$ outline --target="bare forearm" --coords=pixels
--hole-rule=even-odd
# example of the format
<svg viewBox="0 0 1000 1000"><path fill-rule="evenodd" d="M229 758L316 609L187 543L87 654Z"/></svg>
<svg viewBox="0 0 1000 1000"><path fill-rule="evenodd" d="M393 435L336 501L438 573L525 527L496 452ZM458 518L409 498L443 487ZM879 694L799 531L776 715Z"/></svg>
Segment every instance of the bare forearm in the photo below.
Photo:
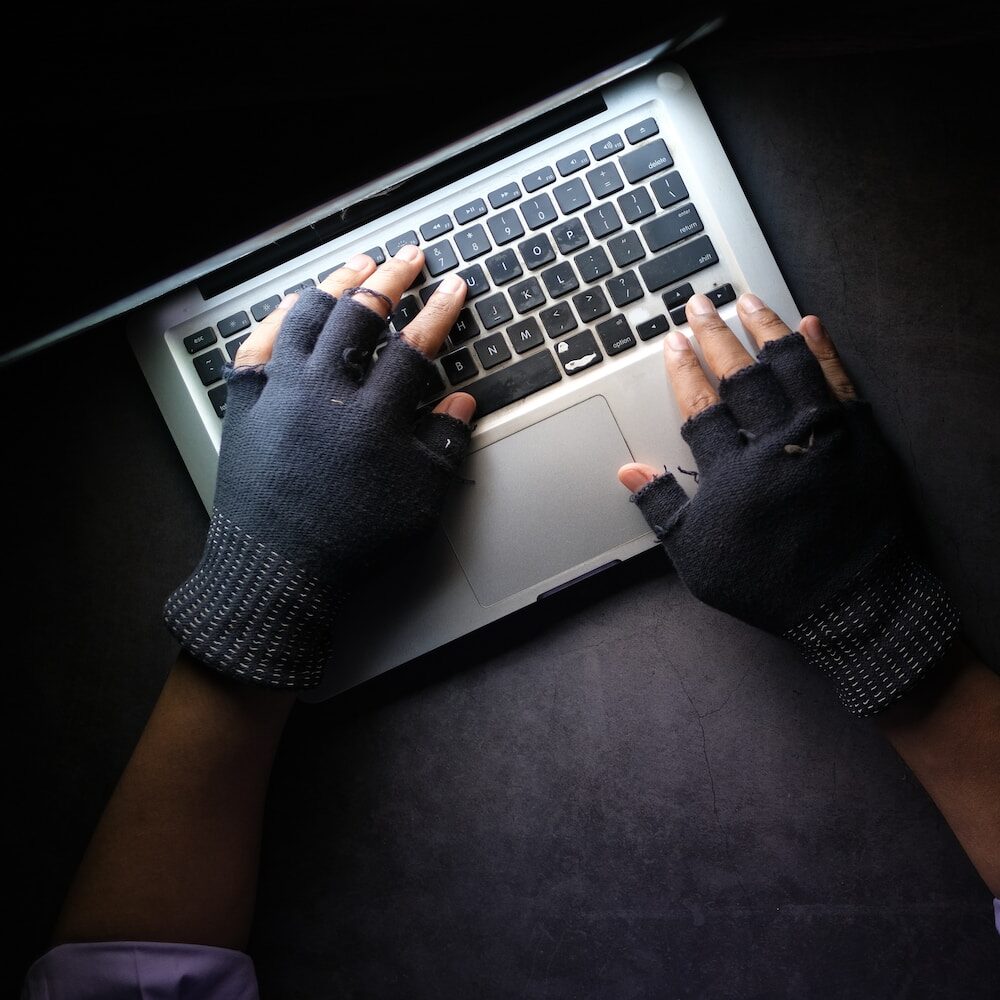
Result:
<svg viewBox="0 0 1000 1000"><path fill-rule="evenodd" d="M274 753L294 697L290 694L248 688L218 678L208 670L182 657L170 674L150 720L89 845L54 932L56 941L143 940L195 943L240 948L246 944L254 904L263 806Z"/></svg>
<svg viewBox="0 0 1000 1000"><path fill-rule="evenodd" d="M929 678L924 688L903 700L878 719L881 729L933 799L994 896L1000 897L1000 678L979 661L963 643L956 643L936 677Z"/></svg>

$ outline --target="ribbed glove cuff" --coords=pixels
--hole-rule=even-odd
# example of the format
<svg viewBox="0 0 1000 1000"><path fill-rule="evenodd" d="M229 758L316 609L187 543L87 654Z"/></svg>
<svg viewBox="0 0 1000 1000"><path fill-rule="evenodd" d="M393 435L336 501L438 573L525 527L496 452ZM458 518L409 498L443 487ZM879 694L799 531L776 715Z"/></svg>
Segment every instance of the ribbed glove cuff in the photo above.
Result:
<svg viewBox="0 0 1000 1000"><path fill-rule="evenodd" d="M960 615L938 578L909 554L898 538L888 545L850 584L783 635L798 645L807 661L819 667L835 681L841 703L856 716L867 717L878 714L903 695L942 657L956 635Z"/></svg>
<svg viewBox="0 0 1000 1000"><path fill-rule="evenodd" d="M232 678L275 688L304 689L318 685L330 651L331 621L340 603L340 595L260 543L215 510L210 523L204 555L191 577L168 598L163 612L168 627L186 651L201 662Z"/></svg>

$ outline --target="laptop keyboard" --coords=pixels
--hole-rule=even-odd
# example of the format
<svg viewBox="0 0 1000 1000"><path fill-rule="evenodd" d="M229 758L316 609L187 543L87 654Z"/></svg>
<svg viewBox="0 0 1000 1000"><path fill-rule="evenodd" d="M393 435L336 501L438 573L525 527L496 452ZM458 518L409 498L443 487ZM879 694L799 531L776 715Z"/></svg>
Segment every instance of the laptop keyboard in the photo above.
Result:
<svg viewBox="0 0 1000 1000"><path fill-rule="evenodd" d="M720 261L654 119L649 117L580 150L421 223L365 252L380 264L408 243L423 248L425 271L398 304L390 319L397 333L415 318L445 273L456 270L468 283L466 305L441 351L423 394L427 404L457 388L477 398L477 417L483 417L555 383L588 370L686 322L683 306L695 291L688 277ZM272 294L183 339L218 417L224 416L226 388L222 372L252 328L278 306L282 297ZM653 300L656 314L633 327L621 309L642 299ZM736 294L729 283L702 290L719 306L733 300ZM309 279L285 290L285 296L315 284ZM341 265L317 273L319 283Z"/></svg>

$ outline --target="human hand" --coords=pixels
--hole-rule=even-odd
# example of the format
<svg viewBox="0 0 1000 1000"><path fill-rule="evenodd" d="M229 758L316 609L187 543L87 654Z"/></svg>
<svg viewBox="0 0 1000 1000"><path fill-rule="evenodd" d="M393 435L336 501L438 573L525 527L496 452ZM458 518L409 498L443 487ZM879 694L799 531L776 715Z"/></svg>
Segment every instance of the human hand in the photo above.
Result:
<svg viewBox="0 0 1000 1000"><path fill-rule="evenodd" d="M380 269L365 255L358 255L319 286L285 302L244 341L227 376L228 394L213 511L205 552L193 576L169 598L165 610L168 625L190 655L228 675L272 687L296 689L318 685L329 652L330 625L337 608L370 568L431 527L467 447L475 400L466 393L452 393L428 415L417 416L434 357L461 311L467 284L458 276L448 275L401 336L391 334L373 366L372 351L387 331L387 314L419 274L424 255L415 247L405 247Z"/></svg>
<svg viewBox="0 0 1000 1000"><path fill-rule="evenodd" d="M806 316L795 334L754 295L742 295L738 303L740 321L761 350L755 363L704 295L688 300L686 315L712 372L721 379L717 393L685 335L671 330L663 347L667 372L685 422L680 430L698 465L697 494L690 500L671 473L660 474L648 465L630 463L619 470L619 480L628 488L693 595L742 620L797 642L806 658L834 678L842 703L856 715L874 715L899 697L943 655L957 630L958 615L940 582L905 549L898 512L900 497L891 457L878 432L868 405L858 400L829 337L816 316Z"/></svg>

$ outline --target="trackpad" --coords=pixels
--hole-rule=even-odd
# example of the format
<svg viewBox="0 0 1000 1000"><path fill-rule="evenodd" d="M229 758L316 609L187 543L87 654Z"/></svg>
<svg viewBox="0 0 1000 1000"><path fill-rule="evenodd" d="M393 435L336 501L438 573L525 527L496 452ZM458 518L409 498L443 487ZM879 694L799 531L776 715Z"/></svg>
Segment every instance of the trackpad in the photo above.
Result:
<svg viewBox="0 0 1000 1000"><path fill-rule="evenodd" d="M486 607L649 532L648 526L615 475L619 466L634 460L603 397L591 398L472 454L460 472L475 485L453 488L443 525L478 600Z"/></svg>

